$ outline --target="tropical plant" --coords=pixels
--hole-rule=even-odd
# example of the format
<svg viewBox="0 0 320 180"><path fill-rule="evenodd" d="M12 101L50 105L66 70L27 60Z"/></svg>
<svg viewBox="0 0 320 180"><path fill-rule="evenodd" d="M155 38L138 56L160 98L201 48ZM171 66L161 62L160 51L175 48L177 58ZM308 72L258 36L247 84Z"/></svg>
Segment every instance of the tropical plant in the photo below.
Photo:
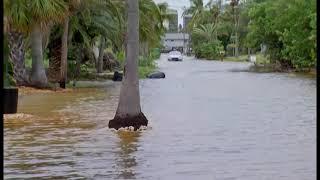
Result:
<svg viewBox="0 0 320 180"><path fill-rule="evenodd" d="M190 2L191 6L189 8L185 9L182 16L191 14L192 16L192 18L189 24L188 25L188 29L193 29L198 23L201 19L204 19L205 13L205 9L204 5L203 0L190 0Z"/></svg>
<svg viewBox="0 0 320 180"><path fill-rule="evenodd" d="M216 29L215 24L207 24L203 25L198 26L200 27L195 27L193 30L193 34L196 35L200 36L202 38L206 41L208 42L212 42L217 39L217 33Z"/></svg>
<svg viewBox="0 0 320 180"><path fill-rule="evenodd" d="M220 57L220 52L223 51L223 47L221 43L221 41L217 40L216 41L205 43L199 44L198 46L194 47L195 56L198 58L204 58L208 60L218 60Z"/></svg>
<svg viewBox="0 0 320 180"><path fill-rule="evenodd" d="M285 66L290 66L294 68L302 70L304 69L308 69L315 66L316 62L316 49L317 51L316 42L316 17L315 0L300 0L290 1L278 0L280 1L272 0L267 0L262 2L253 2L249 11L250 22L248 30L247 41L251 47L255 47L263 43L268 46L268 53L273 62L279 62Z"/></svg>

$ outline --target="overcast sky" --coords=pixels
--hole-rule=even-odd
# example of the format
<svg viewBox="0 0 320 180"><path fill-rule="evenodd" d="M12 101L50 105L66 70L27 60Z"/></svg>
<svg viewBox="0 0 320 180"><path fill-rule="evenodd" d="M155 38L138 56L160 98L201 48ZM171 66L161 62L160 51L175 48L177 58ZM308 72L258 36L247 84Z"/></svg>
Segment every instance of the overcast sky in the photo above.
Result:
<svg viewBox="0 0 320 180"><path fill-rule="evenodd" d="M184 5L185 7L189 7L190 5L190 1L188 0L153 0L157 3L167 2L168 3L170 8L175 9L178 11L178 17L179 15L178 23L183 25L183 21L181 16L182 16L183 9ZM204 4L208 3L210 1L208 0L203 0Z"/></svg>

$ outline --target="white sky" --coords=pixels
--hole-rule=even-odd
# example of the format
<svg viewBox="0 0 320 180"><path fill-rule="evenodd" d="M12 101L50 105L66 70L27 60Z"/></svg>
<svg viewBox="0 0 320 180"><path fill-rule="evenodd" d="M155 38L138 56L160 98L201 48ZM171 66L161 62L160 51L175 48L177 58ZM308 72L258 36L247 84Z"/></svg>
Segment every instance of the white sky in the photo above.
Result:
<svg viewBox="0 0 320 180"><path fill-rule="evenodd" d="M190 1L188 0L154 0L154 2L158 3L167 2L170 8L175 9L178 11L178 24L182 24L183 26L183 21L181 16L182 16L183 9L184 5L185 7L189 7L190 5ZM210 1L208 0L203 0L204 4L208 3Z"/></svg>

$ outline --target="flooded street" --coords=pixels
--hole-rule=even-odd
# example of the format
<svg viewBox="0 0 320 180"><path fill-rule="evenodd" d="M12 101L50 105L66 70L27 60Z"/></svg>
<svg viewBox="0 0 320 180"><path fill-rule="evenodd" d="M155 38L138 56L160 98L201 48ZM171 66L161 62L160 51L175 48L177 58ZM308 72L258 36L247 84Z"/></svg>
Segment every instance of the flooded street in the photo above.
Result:
<svg viewBox="0 0 320 180"><path fill-rule="evenodd" d="M316 180L316 79L292 74L268 73L251 73L244 71L250 67L248 63L209 61L203 61L187 58L182 62L168 62L164 54L158 62L161 71L167 74L165 79L147 80L140 81L140 87L142 109L149 121L149 128L141 132L116 132L107 128L108 121L113 118L117 105L121 83L112 81L89 83L90 88L80 88L68 93L51 93L24 95L19 98L18 112L33 115L4 120L4 179L107 179L190 180L198 179L215 180Z"/></svg>

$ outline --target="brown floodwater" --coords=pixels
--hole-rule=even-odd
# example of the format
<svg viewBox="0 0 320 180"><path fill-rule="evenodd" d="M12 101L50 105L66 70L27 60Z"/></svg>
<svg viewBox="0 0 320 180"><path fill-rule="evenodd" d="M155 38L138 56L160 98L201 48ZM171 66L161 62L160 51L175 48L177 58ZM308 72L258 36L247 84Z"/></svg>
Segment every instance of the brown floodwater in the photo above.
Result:
<svg viewBox="0 0 320 180"><path fill-rule="evenodd" d="M108 121L114 117L121 83L115 82L81 82L82 87L66 93L39 93L20 96L18 111L24 115L4 119L4 179L138 179L185 180L203 179L226 180L316 180L316 79L293 74L267 73L247 73L248 63L200 61L187 58L182 62L166 62L166 55L162 55L159 65L161 71L166 73L166 79L141 80L141 102L143 111L149 120L149 128L140 132L116 132L107 128Z"/></svg>

